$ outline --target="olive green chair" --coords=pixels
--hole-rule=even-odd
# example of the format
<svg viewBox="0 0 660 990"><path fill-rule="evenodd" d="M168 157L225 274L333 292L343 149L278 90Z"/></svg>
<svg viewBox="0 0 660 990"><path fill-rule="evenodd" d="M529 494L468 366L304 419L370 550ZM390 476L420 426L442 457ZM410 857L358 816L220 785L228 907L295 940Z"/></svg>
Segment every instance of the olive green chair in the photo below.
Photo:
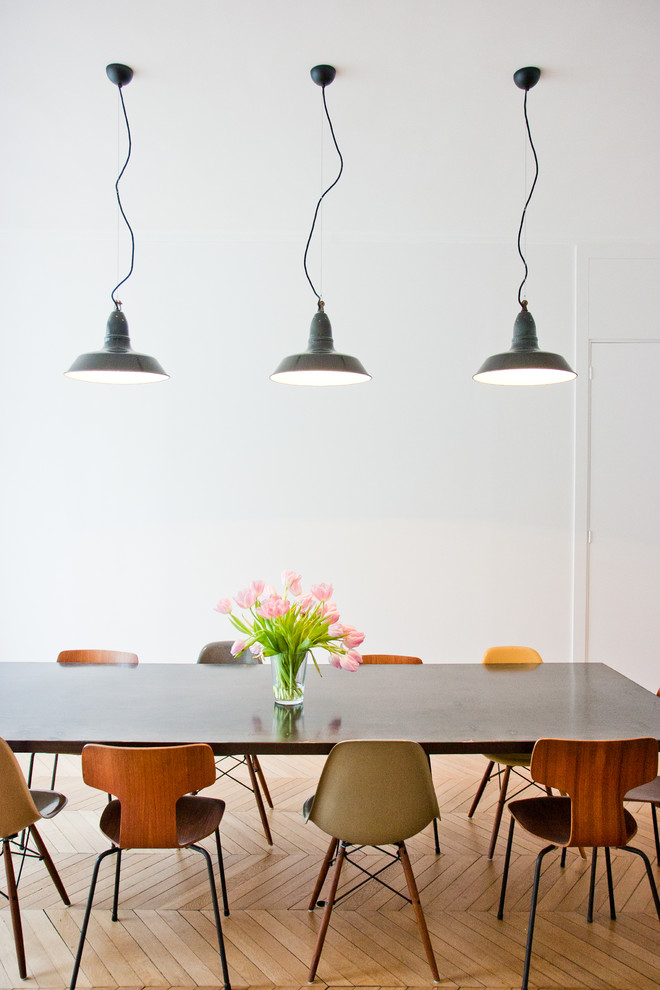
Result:
<svg viewBox="0 0 660 990"><path fill-rule="evenodd" d="M305 803L302 816L332 837L309 904L309 910L313 911L317 903L325 908L308 977L310 984L314 981L334 904L357 887L337 897L337 890L343 865L353 847L395 845L396 854L383 850L391 861L374 874L369 874L357 886L374 879L412 904L434 983L439 982L438 970L404 840L419 833L440 815L426 754L418 743L405 740L357 740L339 742L331 751L324 765L316 793ZM410 896L406 897L384 882L378 875L395 862L401 862ZM335 864L329 892L324 902L317 901L333 860Z"/></svg>

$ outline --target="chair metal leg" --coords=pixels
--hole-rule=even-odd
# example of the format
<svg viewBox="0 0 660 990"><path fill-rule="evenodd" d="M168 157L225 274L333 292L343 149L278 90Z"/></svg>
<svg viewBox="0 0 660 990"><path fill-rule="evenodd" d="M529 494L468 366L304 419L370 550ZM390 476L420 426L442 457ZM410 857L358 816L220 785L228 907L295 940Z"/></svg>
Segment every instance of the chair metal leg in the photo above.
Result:
<svg viewBox="0 0 660 990"><path fill-rule="evenodd" d="M431 970L434 984L440 982L437 966L418 892L414 875L410 863L405 843L403 841L397 844L413 908L429 965Z"/></svg>
<svg viewBox="0 0 660 990"><path fill-rule="evenodd" d="M62 881L49 853L35 825L30 826L29 831L33 838L38 851L61 898L65 905L70 906L71 903Z"/></svg>
<svg viewBox="0 0 660 990"><path fill-rule="evenodd" d="M118 919L118 903L120 879L121 861L122 849L118 848L117 855L115 873L115 878L111 919L115 923Z"/></svg>
<svg viewBox="0 0 660 990"><path fill-rule="evenodd" d="M441 851L439 843L438 823L438 819L434 818L433 820L434 842L436 855L440 855ZM427 753L425 753L430 773L432 779L432 769L430 755Z"/></svg>
<svg viewBox="0 0 660 990"><path fill-rule="evenodd" d="M534 928L536 911L538 896L538 890L543 857L557 847L553 845L549 845L540 851L537 857L535 870L529 921L528 926L528 932L525 958L521 990L528 990L528 984Z"/></svg>
<svg viewBox="0 0 660 990"><path fill-rule="evenodd" d="M657 813L657 807L655 804L651 804L651 809L654 833L657 865L660 867L660 838Z"/></svg>
<svg viewBox="0 0 660 990"><path fill-rule="evenodd" d="M605 847L605 853L607 877L611 920L616 920L616 914L614 897L613 882L611 863L611 856L609 847Z"/></svg>
<svg viewBox="0 0 660 990"><path fill-rule="evenodd" d="M255 754L251 756L247 755L245 760L252 760L258 778L265 798L268 805L272 810L274 807L267 783L257 755Z"/></svg>
<svg viewBox="0 0 660 990"><path fill-rule="evenodd" d="M565 845L562 849L560 862L560 866L561 868L565 868L567 852L567 848Z"/></svg>
<svg viewBox="0 0 660 990"><path fill-rule="evenodd" d="M73 969L70 986L70 990L75 990L77 980L87 931L100 864L105 857L119 853L117 847L113 847L101 853L96 859L93 871L88 898L82 925L78 948Z"/></svg>
<svg viewBox="0 0 660 990"><path fill-rule="evenodd" d="M36 755L33 751L30 755L30 757L27 778L27 785L29 789L30 785L31 787L34 768L35 757Z"/></svg>
<svg viewBox="0 0 660 990"><path fill-rule="evenodd" d="M219 828L217 828L215 832L218 861L219 875L220 875L224 914L226 916L230 915L227 892L224 865L221 843L220 839Z"/></svg>
<svg viewBox="0 0 660 990"><path fill-rule="evenodd" d="M249 757L246 762L250 778L252 788L254 792L256 802L265 836L268 844L273 846L273 841L258 782L252 761Z"/></svg>
<svg viewBox="0 0 660 990"><path fill-rule="evenodd" d="M498 920L502 920L505 900L512 845L515 823L515 819L511 816L504 866L502 877L501 892L497 916Z"/></svg>
<svg viewBox="0 0 660 990"><path fill-rule="evenodd" d="M617 847L640 856L644 862L658 918L660 921L660 900L648 856L642 850L629 846Z"/></svg>
<svg viewBox="0 0 660 990"><path fill-rule="evenodd" d="M590 876L589 901L588 904L587 920L588 924L593 922L593 908L595 884L596 867L597 857L597 851L598 847L594 846L592 850L592 858Z"/></svg>
<svg viewBox="0 0 660 990"><path fill-rule="evenodd" d="M329 845L316 882L308 907L308 911L312 912L317 905L322 906L318 900L330 866L335 856L338 843L338 839L332 838Z"/></svg>
<svg viewBox="0 0 660 990"><path fill-rule="evenodd" d="M21 918L10 843L9 838L3 838L2 843L9 902L19 974L22 980L27 978L24 944Z"/></svg>
<svg viewBox="0 0 660 990"><path fill-rule="evenodd" d="M312 984L314 981L319 962L330 919L342 868L346 854L346 843L338 842L339 848L331 885L320 927L315 948L308 975L308 983Z"/></svg>
<svg viewBox="0 0 660 990"><path fill-rule="evenodd" d="M493 827L487 859L491 860L493 858L496 842L498 837L499 829L504 808L509 779L511 771L511 767L507 765L503 774Z"/></svg>
<svg viewBox="0 0 660 990"><path fill-rule="evenodd" d="M206 849L197 845L193 844L188 847L202 854L206 862L217 933L224 985L224 990L231 990L223 935L218 903L216 886L213 874L212 861L210 856Z"/></svg>
<svg viewBox="0 0 660 990"><path fill-rule="evenodd" d="M54 756L53 768L51 778L50 790L54 790L56 776L58 765L59 754L56 753Z"/></svg>
<svg viewBox="0 0 660 990"><path fill-rule="evenodd" d="M494 766L494 761L489 761L487 767L468 813L468 818L471 818L474 814L487 784Z"/></svg>

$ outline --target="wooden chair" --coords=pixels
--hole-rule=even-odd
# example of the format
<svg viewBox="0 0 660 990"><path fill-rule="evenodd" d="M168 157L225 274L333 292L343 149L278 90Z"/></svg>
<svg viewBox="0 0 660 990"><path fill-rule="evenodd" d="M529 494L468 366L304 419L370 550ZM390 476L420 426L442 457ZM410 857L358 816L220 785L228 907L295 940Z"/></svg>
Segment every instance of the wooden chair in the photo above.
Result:
<svg viewBox="0 0 660 990"><path fill-rule="evenodd" d="M405 655L381 654L369 654L362 657L362 664L423 664L422 659L418 657ZM438 856L441 853L438 830L438 819L434 817L433 822L434 839L435 851ZM431 770L431 764L430 757L427 753L427 760Z"/></svg>
<svg viewBox="0 0 660 990"><path fill-rule="evenodd" d="M65 650L58 653L57 662L61 664L115 664L123 666L137 666L139 657L133 653L119 651L99 650ZM31 786L36 753L32 753L30 757L27 779L28 787ZM58 765L58 754L55 754L53 764L50 787L53 791Z"/></svg>
<svg viewBox="0 0 660 990"><path fill-rule="evenodd" d="M490 841L488 853L489 861L493 858L509 784L510 776L512 771L526 783L511 798L522 792L533 783L528 777L519 772L521 768L529 768L531 753L517 753L515 754L484 754L485 758L489 761L468 813L468 818L472 818L488 782L495 778L500 778L500 789ZM485 653L482 661L483 665L498 664L526 664L533 668L543 661L536 649L522 646L499 646L490 648Z"/></svg>
<svg viewBox="0 0 660 990"><path fill-rule="evenodd" d="M627 850L640 856L644 862L659 921L660 902L648 858L644 852L628 845L638 829L635 820L623 805L624 796L634 787L647 782L658 772L658 741L653 738L595 741L556 739L539 739L533 749L530 768L532 778L560 791L567 796L529 798L508 803L511 818L497 919L502 920L515 822L535 837L550 843L539 852L536 861L522 985L522 990L527 990L540 874L544 855L558 847L562 847L562 867L567 847L593 847L587 921L592 923L597 851L598 847L605 847L605 852L611 919L616 920L610 853L610 847Z"/></svg>
<svg viewBox="0 0 660 990"><path fill-rule="evenodd" d="M27 978L25 953L16 878L13 866L11 842L21 831L28 830L64 904L70 906L69 898L56 868L36 827L36 822L43 818L53 818L68 802L64 795L51 791L30 790L15 756L6 742L0 738L0 839L2 843L9 903L19 972L21 979ZM28 855L27 848L23 845L22 856Z"/></svg>
<svg viewBox="0 0 660 990"><path fill-rule="evenodd" d="M273 809L273 803L266 780L257 755L252 753L238 756L231 755L216 757L216 769L219 776L229 776L232 780L253 791L265 836L269 845L273 845L272 837L262 797L261 789L269 807ZM231 654L232 640L211 642L203 647L196 662L207 664L257 664L262 661L255 657L248 648L236 657ZM250 785L234 775L234 771L241 765L246 765L250 780Z"/></svg>
<svg viewBox="0 0 660 990"><path fill-rule="evenodd" d="M84 747L82 755L83 780L88 785L118 796L105 807L100 820L100 829L113 845L99 855L95 863L70 986L74 990L78 976L101 860L110 855L116 855L116 862L112 920L117 921L121 859L123 850L160 848L173 849L190 848L201 854L206 862L216 927L225 990L231 990L211 857L198 841L215 833L224 909L226 917L229 912L219 831L219 825L225 809L225 801L190 793L212 785L215 781L215 764L211 747L205 744L141 748L119 747L92 744Z"/></svg>
<svg viewBox="0 0 660 990"><path fill-rule="evenodd" d="M412 904L434 983L439 982L438 970L404 840L417 834L440 814L426 755L420 745L412 741L358 740L339 742L331 751L324 765L316 793L305 804L302 815L332 837L309 904L309 910L314 911L330 866L335 859L335 867L327 899L317 941L308 976L309 984L314 981L334 904L341 900L336 895L344 860L350 861L349 847L396 845L396 854L386 853L391 861L373 875L359 866L368 875L357 886L374 879ZM395 862L401 862L409 891L409 899L381 880L379 874Z"/></svg>
<svg viewBox="0 0 660 990"><path fill-rule="evenodd" d="M660 775L653 780L634 788L626 794L625 800L649 803L651 808L657 862L660 867L660 838L658 824L657 808L660 807ZM660 698L660 688L657 693Z"/></svg>
<svg viewBox="0 0 660 990"><path fill-rule="evenodd" d="M371 654L362 656L362 663L367 664L420 664L423 662L421 658L404 655L393 655Z"/></svg>

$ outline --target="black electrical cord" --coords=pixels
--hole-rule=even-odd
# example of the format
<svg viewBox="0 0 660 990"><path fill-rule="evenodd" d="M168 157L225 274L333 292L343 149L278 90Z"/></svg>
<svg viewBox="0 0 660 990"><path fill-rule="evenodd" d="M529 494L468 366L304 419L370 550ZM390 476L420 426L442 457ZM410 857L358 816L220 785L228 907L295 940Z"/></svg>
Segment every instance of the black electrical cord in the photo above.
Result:
<svg viewBox="0 0 660 990"><path fill-rule="evenodd" d="M535 147L532 138L527 112L527 101L528 91L526 88L524 99L524 115L528 138L533 153L535 164L535 176L530 191L523 209L518 233L517 246L519 255L523 263L525 271L524 277L518 290L518 301L522 308L526 308L523 304L522 291L528 276L528 266L521 248L521 237L525 220L527 209L532 197L537 181L539 173L539 163Z"/></svg>
<svg viewBox="0 0 660 990"><path fill-rule="evenodd" d="M115 294L122 284L126 282L133 272L135 252L135 240L133 231L124 211L121 201L119 190L119 183L129 162L131 155L132 145L130 128L121 86L119 84L118 89L125 121L128 140L128 151L126 159L122 168L117 178L115 185L116 196L120 212L128 229L131 240L131 257L130 268L127 274L113 289L111 295L112 300L116 308L120 309L122 303L115 298Z"/></svg>
<svg viewBox="0 0 660 990"><path fill-rule="evenodd" d="M321 204L324 198L338 182L343 172L344 162L335 135L331 119L328 111L325 94L325 86L322 86L322 92L323 104L332 137L340 162L340 168L338 174L332 183L322 194L317 203L310 232L307 241L305 249L303 262L305 274L310 285L320 305L321 297L317 291L310 277L307 267L307 257L317 218Z"/></svg>

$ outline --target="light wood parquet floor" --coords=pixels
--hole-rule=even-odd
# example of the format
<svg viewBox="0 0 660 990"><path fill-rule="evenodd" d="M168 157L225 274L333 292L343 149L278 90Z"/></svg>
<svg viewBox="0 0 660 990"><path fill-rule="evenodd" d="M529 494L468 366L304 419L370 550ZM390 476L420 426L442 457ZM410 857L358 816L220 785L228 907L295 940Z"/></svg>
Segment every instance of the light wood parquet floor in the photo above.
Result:
<svg viewBox="0 0 660 990"><path fill-rule="evenodd" d="M228 802L222 831L231 913L223 922L233 990L305 987L321 912L308 913L307 903L328 839L301 819L301 806L318 781L322 757L262 757L276 808L269 814L275 846L266 846L251 792L225 779L210 790ZM491 784L473 821L466 814L485 763L480 756L433 757L433 772L442 814L440 826L441 856L435 856L431 828L408 844L444 988L471 990L509 990L520 987L533 866L538 844L517 833L504 922L496 919L506 826L493 862L486 859L496 788ZM124 856L119 921L111 923L112 865L102 870L78 986L82 988L212 988L222 984L210 900L202 857L194 853L135 851ZM588 864L571 852L564 872L551 854L542 879L530 985L535 990L656 990L660 985L660 930L640 858L619 852L613 855L618 920L610 921L604 872L599 872L594 923L587 925ZM0 903L0 987L53 990L68 986L94 859L107 845L96 825L106 797L82 784L79 757L60 758L57 787L69 796L69 804L56 819L40 825L73 904L64 908L41 863L27 861L19 886L29 979L21 982L17 972L9 912L4 897ZM432 986L410 905L372 882L335 909L318 972L317 987L388 989ZM654 856L649 807L630 805L641 827L635 843ZM39 757L37 786L47 786L51 758ZM404 879L395 865L388 882L403 890ZM215 858L212 839L205 842Z"/></svg>

